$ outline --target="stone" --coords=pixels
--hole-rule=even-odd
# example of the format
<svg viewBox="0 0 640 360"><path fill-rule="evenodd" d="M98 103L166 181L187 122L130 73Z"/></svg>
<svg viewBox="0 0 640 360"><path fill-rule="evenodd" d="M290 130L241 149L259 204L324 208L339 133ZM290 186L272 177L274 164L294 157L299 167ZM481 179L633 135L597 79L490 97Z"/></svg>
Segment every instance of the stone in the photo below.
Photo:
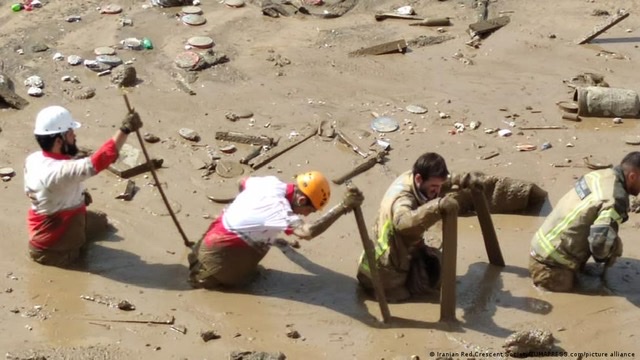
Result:
<svg viewBox="0 0 640 360"><path fill-rule="evenodd" d="M31 51L35 53L47 51L50 48L45 44L41 43L37 43L31 46Z"/></svg>
<svg viewBox="0 0 640 360"><path fill-rule="evenodd" d="M111 82L119 87L131 87L136 85L137 79L137 74L136 69L132 66L125 66L114 70L111 76Z"/></svg>
<svg viewBox="0 0 640 360"><path fill-rule="evenodd" d="M76 55L70 55L67 57L67 61L70 65L75 66L80 64L84 61L83 60L80 56Z"/></svg>
<svg viewBox="0 0 640 360"><path fill-rule="evenodd" d="M281 352L273 353L250 351L233 351L228 358L231 360L286 360L286 356Z"/></svg>
<svg viewBox="0 0 640 360"><path fill-rule="evenodd" d="M512 334L505 340L505 344L503 346L508 354L520 357L532 352L544 352L552 350L555 339L549 331L535 329L531 330L520 331Z"/></svg>
<svg viewBox="0 0 640 360"><path fill-rule="evenodd" d="M34 75L29 77L24 81L24 85L27 86L32 87L43 88L44 86L43 80L38 76Z"/></svg>
<svg viewBox="0 0 640 360"><path fill-rule="evenodd" d="M34 86L31 86L27 91L28 95L35 97L39 97L43 95L43 93L42 89Z"/></svg>
<svg viewBox="0 0 640 360"><path fill-rule="evenodd" d="M143 136L143 138L146 142L151 143L156 143L160 141L160 139L159 137L154 135L154 134L149 133L145 133Z"/></svg>
<svg viewBox="0 0 640 360"><path fill-rule="evenodd" d="M96 56L96 61L101 63L106 64L112 67L116 67L122 64L123 63L122 59L116 56L110 55L100 55Z"/></svg>
<svg viewBox="0 0 640 360"><path fill-rule="evenodd" d="M96 93L96 89L95 88L87 87L82 87L72 92L71 96L73 99L80 100L84 100L89 99L94 97Z"/></svg>
<svg viewBox="0 0 640 360"><path fill-rule="evenodd" d="M198 133L194 130L187 128L180 128L178 132L180 136L187 140L192 141L199 141L200 138Z"/></svg>

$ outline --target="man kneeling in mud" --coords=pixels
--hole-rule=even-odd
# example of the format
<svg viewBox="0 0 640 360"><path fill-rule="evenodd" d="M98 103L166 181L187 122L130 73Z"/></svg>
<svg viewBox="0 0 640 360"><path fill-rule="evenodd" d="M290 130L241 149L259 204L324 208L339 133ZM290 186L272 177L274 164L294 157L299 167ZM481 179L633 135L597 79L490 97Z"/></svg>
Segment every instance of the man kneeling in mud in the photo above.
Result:
<svg viewBox="0 0 640 360"><path fill-rule="evenodd" d="M383 287L390 303L409 299L413 295L426 295L440 290L440 251L425 244L423 234L448 212L466 212L473 209L470 189L483 189L489 200L491 211L504 213L524 210L546 198L546 193L534 184L502 177L488 176L478 172L450 175L444 158L440 154L428 152L420 156L413 165L413 169L399 176L390 186L383 197L373 229L373 238L375 242L375 256ZM371 294L373 289L368 262L363 254L360 258L357 278L362 287Z"/></svg>
<svg viewBox="0 0 640 360"><path fill-rule="evenodd" d="M261 177L250 177L241 181L240 192L234 201L212 223L204 236L195 246L189 257L191 286L198 288L234 287L245 284L251 280L256 273L259 262L266 254L281 232L288 235L292 234L301 239L309 240L321 234L339 218L361 204L364 198L361 192L354 188L349 188L342 201L313 223L305 223L301 217L320 210L330 201L330 184L320 172L312 171L297 176L296 183L286 184L273 176Z"/></svg>

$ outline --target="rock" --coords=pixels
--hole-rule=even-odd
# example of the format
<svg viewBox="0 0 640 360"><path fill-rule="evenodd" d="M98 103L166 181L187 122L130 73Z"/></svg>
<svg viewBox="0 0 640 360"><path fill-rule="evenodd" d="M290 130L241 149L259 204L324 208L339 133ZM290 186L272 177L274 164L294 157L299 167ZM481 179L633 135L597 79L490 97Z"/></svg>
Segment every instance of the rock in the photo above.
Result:
<svg viewBox="0 0 640 360"><path fill-rule="evenodd" d="M610 14L607 10L599 9L594 9L591 14L591 16L610 16Z"/></svg>
<svg viewBox="0 0 640 360"><path fill-rule="evenodd" d="M187 140L194 141L198 142L200 138L198 133L195 131L191 129L187 128L181 128L178 132L180 136Z"/></svg>
<svg viewBox="0 0 640 360"><path fill-rule="evenodd" d="M406 110L411 113L418 114L423 114L427 112L428 111L426 107L419 105L408 105L407 107L406 105Z"/></svg>
<svg viewBox="0 0 640 360"><path fill-rule="evenodd" d="M110 66L111 67L116 67L122 64L123 62L119 57L111 55L100 55L96 56L96 61Z"/></svg>
<svg viewBox="0 0 640 360"><path fill-rule="evenodd" d="M30 103L15 93L14 88L14 82L5 74L0 70L0 102L4 101L8 105L17 109L22 109Z"/></svg>
<svg viewBox="0 0 640 360"><path fill-rule="evenodd" d="M30 87L32 87L43 88L44 86L43 80L38 76L34 76L36 75L32 76L31 76L24 81L24 85Z"/></svg>
<svg viewBox="0 0 640 360"><path fill-rule="evenodd" d="M128 301L126 300L120 300L117 305L118 309L125 311L132 311L136 309L136 307Z"/></svg>
<svg viewBox="0 0 640 360"><path fill-rule="evenodd" d="M286 356L282 352L272 353L261 352L251 351L233 351L228 358L231 360L286 360Z"/></svg>
<svg viewBox="0 0 640 360"><path fill-rule="evenodd" d="M235 145L231 144L230 145L224 146L220 148L220 151L224 153L231 154L229 153L233 153L237 150L236 149Z"/></svg>
<svg viewBox="0 0 640 360"><path fill-rule="evenodd" d="M81 64L83 60L80 56L76 55L70 55L67 57L67 61L70 65L75 66Z"/></svg>
<svg viewBox="0 0 640 360"><path fill-rule="evenodd" d="M133 50L139 50L143 48L142 42L140 39L134 38L127 38L123 40L119 43L124 47L122 48Z"/></svg>
<svg viewBox="0 0 640 360"><path fill-rule="evenodd" d="M298 339L301 337L298 331L296 330L291 329L287 331L286 334L287 337L293 339Z"/></svg>
<svg viewBox="0 0 640 360"><path fill-rule="evenodd" d="M31 86L27 91L28 95L35 97L39 97L43 95L43 93L42 89L34 86Z"/></svg>
<svg viewBox="0 0 640 360"><path fill-rule="evenodd" d="M150 133L145 133L143 136L143 138L146 142L151 143L156 143L160 141L160 138Z"/></svg>
<svg viewBox="0 0 640 360"><path fill-rule="evenodd" d="M253 117L254 113L248 110L241 110L236 112L236 116L239 118L249 118Z"/></svg>
<svg viewBox="0 0 640 360"><path fill-rule="evenodd" d="M137 74L136 69L132 66L124 66L124 67L116 69L111 76L111 82L119 87L131 87L136 85L137 79Z"/></svg>
<svg viewBox="0 0 640 360"><path fill-rule="evenodd" d="M204 342L209 342L207 341L219 339L222 337L213 330L208 330L210 331L205 331L200 334L201 337Z"/></svg>
<svg viewBox="0 0 640 360"><path fill-rule="evenodd" d="M65 56L61 53L58 52L54 54L52 58L53 60L58 61L64 60Z"/></svg>
<svg viewBox="0 0 640 360"><path fill-rule="evenodd" d="M0 176L3 177L10 177L10 178L16 175L14 168L6 167L4 168L0 168Z"/></svg>
<svg viewBox="0 0 640 360"><path fill-rule="evenodd" d="M528 353L535 352L542 352L549 351L553 348L554 338L552 334L548 331L547 331L537 329L533 330L520 331L510 335L505 341L503 346L508 354L517 357L525 357Z"/></svg>
<svg viewBox="0 0 640 360"><path fill-rule="evenodd" d="M108 65L104 63L96 61L97 60L84 60L84 65L89 69L95 72L96 72L100 73L111 69L111 66Z"/></svg>
<svg viewBox="0 0 640 360"><path fill-rule="evenodd" d="M71 97L74 99L78 100L82 100L89 99L94 97L96 93L96 89L95 88L87 87L82 87L72 92Z"/></svg>
<svg viewBox="0 0 640 360"><path fill-rule="evenodd" d="M98 47L94 49L94 54L98 56L104 55L108 55L112 56L116 54L116 52L114 48L110 47L102 46L104 47Z"/></svg>
<svg viewBox="0 0 640 360"><path fill-rule="evenodd" d="M49 48L46 44L38 43L35 44L31 46L31 51L35 53L47 51Z"/></svg>

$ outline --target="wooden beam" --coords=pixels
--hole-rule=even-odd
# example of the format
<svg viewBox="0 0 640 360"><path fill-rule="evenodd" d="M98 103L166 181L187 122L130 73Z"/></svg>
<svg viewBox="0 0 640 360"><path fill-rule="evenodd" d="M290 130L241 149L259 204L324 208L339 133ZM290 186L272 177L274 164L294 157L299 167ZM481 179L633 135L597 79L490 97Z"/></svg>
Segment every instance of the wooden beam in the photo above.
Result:
<svg viewBox="0 0 640 360"><path fill-rule="evenodd" d="M631 14L627 12L622 12L607 20L605 23L600 25L593 29L594 30L576 43L579 45L585 44L590 42L603 33L620 22L628 17Z"/></svg>
<svg viewBox="0 0 640 360"><path fill-rule="evenodd" d="M379 55L398 52L403 54L407 48L407 44L405 39L402 39L381 44L359 49L348 54L350 56L375 55Z"/></svg>
<svg viewBox="0 0 640 360"><path fill-rule="evenodd" d="M497 266L505 266L505 264L492 220L488 205L488 202L482 189L474 189L471 191L472 195L472 199L474 206L480 225L484 241L485 247L490 263Z"/></svg>
<svg viewBox="0 0 640 360"><path fill-rule="evenodd" d="M455 313L456 307L456 280L457 246L457 220L458 216L457 209L455 211L447 212L443 215L442 236L442 248L442 256L441 287L440 300L440 322L451 322L456 321L456 317ZM456 202L453 199L446 199L442 200Z"/></svg>
<svg viewBox="0 0 640 360"><path fill-rule="evenodd" d="M237 132L216 131L214 139L253 145L268 146L273 146L275 142L274 143L274 139L266 136L259 136L249 135Z"/></svg>

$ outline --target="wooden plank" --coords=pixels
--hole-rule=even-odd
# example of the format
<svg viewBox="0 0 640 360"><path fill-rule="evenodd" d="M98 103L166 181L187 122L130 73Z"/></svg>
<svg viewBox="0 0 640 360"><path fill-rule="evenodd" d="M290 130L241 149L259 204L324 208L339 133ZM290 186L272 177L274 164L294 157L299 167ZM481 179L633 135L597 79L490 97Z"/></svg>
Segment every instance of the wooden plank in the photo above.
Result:
<svg viewBox="0 0 640 360"><path fill-rule="evenodd" d="M419 16L413 15L404 15L393 13L382 13L378 14L374 14L376 22L377 21L381 21L389 18L396 19L417 20L424 20L424 18Z"/></svg>
<svg viewBox="0 0 640 360"><path fill-rule="evenodd" d="M376 297L379 304L382 316L383 322L387 323L391 320L391 316L386 297L381 281L375 257L375 252L373 243L369 237L362 211L360 206L358 206L353 209L363 247L369 266L372 281Z"/></svg>
<svg viewBox="0 0 640 360"><path fill-rule="evenodd" d="M576 43L580 45L588 43L609 29L628 17L631 14L627 12L622 12L607 20L605 23L600 25L593 29L594 30Z"/></svg>
<svg viewBox="0 0 640 360"><path fill-rule="evenodd" d="M317 134L317 129L315 129L307 135L285 147L281 149L273 148L254 159L249 165L255 170L256 170L265 165L274 159L305 141Z"/></svg>
<svg viewBox="0 0 640 360"><path fill-rule="evenodd" d="M406 50L407 44L405 39L402 39L364 48L349 53L349 56L375 55L379 55L398 52L403 54Z"/></svg>
<svg viewBox="0 0 640 360"><path fill-rule="evenodd" d="M510 18L507 16L502 16L486 20L481 20L468 26L472 36L479 36L487 34L492 32L506 25L510 22Z"/></svg>
<svg viewBox="0 0 640 360"><path fill-rule="evenodd" d="M124 179L126 179L146 172L151 170L151 166L149 166L149 162L142 164L129 168L123 169L118 167L117 165L111 164L107 169L114 174ZM151 163L154 169L162 167L163 159L152 159Z"/></svg>
<svg viewBox="0 0 640 360"><path fill-rule="evenodd" d="M215 139L246 144L254 145L267 146L273 146L275 142L274 143L274 139L263 135L259 136L249 135L237 132L219 131L215 133Z"/></svg>
<svg viewBox="0 0 640 360"><path fill-rule="evenodd" d="M376 154L376 156L362 161L351 170L348 172L337 178L332 180L333 183L340 185L354 177L366 171L371 168L378 163L382 163L382 162L386 153L387 152L381 151Z"/></svg>
<svg viewBox="0 0 640 360"><path fill-rule="evenodd" d="M6 82L0 82L0 101L3 101L12 107L20 110L27 106L29 102L17 94L10 88ZM4 75L0 74L0 78Z"/></svg>
<svg viewBox="0 0 640 360"><path fill-rule="evenodd" d="M442 226L442 262L440 304L440 322L452 322L456 320L455 309L456 311L456 277L457 255L457 220L458 216L457 211L443 213ZM456 201L454 199L446 199L442 201Z"/></svg>
<svg viewBox="0 0 640 360"><path fill-rule="evenodd" d="M505 266L505 264L492 220L491 215L489 211L488 202L484 193L481 189L475 189L471 191L472 193L472 199L474 206L480 225L484 241L485 247L490 263L497 266Z"/></svg>

